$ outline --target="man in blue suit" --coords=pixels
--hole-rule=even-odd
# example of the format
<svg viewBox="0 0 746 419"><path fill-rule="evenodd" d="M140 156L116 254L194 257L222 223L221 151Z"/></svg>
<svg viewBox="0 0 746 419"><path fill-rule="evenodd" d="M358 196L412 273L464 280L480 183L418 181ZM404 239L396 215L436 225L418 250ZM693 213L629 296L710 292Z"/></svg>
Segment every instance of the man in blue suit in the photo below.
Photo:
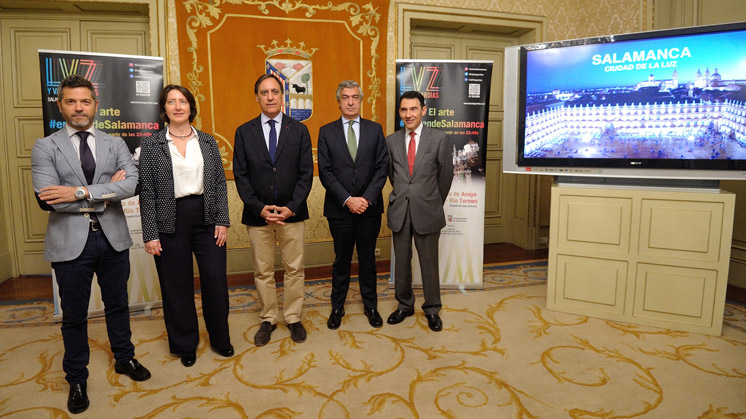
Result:
<svg viewBox="0 0 746 419"><path fill-rule="evenodd" d="M312 145L307 127L282 112L284 88L279 79L271 74L264 74L255 81L254 91L262 112L259 116L243 124L236 129L234 147L234 176L238 193L244 204L241 223L246 224L254 259L255 274L254 279L262 309L260 315L261 325L254 338L255 346L263 346L269 342L278 320L278 303L274 274L275 244L279 242L284 268L284 315L292 340L297 343L306 341L307 333L301 321L302 308L304 299L304 222L309 216L306 200L312 187L313 175Z"/></svg>
<svg viewBox="0 0 746 419"><path fill-rule="evenodd" d="M338 85L336 96L342 117L320 128L318 140L318 157L319 177L326 190L324 210L334 242L335 257L332 274L332 310L327 323L328 328L333 330L338 328L345 313L344 304L349 287L351 262L354 248L357 247L359 267L359 284L365 312L371 327L382 327L382 319L377 309L376 273L375 250L377 237L380 231L383 208L382 190L387 178L389 158L381 124L359 117L363 95L358 82L346 80Z"/></svg>
<svg viewBox="0 0 746 419"><path fill-rule="evenodd" d="M130 269L129 248L132 244L121 201L134 195L138 182L138 172L125 142L120 138L110 136L93 127L98 103L92 82L74 74L61 81L57 105L66 123L65 128L35 142L31 158L33 187L42 208L50 211L45 238L44 258L52 263L58 286L63 317L61 329L65 351L62 364L70 387L67 406L71 413L80 413L89 407L86 385L90 352L87 333L87 315L93 275L97 275L104 304L108 337L115 360L115 373L125 374L135 381L146 381L152 374L134 358L134 346L131 341L127 288Z"/></svg>

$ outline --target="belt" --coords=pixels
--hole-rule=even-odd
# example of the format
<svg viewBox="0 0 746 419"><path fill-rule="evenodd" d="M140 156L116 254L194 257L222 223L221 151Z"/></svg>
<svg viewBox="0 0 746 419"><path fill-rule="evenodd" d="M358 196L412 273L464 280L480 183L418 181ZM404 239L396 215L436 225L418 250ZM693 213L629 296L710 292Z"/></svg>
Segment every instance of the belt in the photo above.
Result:
<svg viewBox="0 0 746 419"><path fill-rule="evenodd" d="M96 232L101 230L101 226L99 222L95 222L91 221L90 223L89 221L90 231L92 232Z"/></svg>

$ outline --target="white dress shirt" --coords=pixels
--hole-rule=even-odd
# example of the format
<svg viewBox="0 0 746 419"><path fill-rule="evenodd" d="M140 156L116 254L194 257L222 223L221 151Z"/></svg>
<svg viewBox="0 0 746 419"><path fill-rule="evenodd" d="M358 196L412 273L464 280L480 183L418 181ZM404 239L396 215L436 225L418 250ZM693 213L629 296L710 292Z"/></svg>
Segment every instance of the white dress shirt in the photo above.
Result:
<svg viewBox="0 0 746 419"><path fill-rule="evenodd" d="M166 136L168 143L172 162L174 186L174 195L176 199L191 195L201 195L204 191L204 161L195 130L192 126L192 136L187 140L185 156L181 155L173 141L174 141L167 129Z"/></svg>
<svg viewBox="0 0 746 419"><path fill-rule="evenodd" d="M261 123L264 135L265 143L267 145L267 149L269 149L269 144L270 124L267 122L271 119L276 120L275 127L278 144L279 145L280 132L281 128L283 113L281 112L273 118L270 118L261 112L261 116L260 114Z"/></svg>
<svg viewBox="0 0 746 419"><path fill-rule="evenodd" d="M422 123L414 130L415 134L415 154L418 149L420 138L421 140L421 134L423 125ZM411 140L411 134L409 134L413 131L407 131L405 136L406 142L406 146L407 146L406 150L409 150L409 143Z"/></svg>

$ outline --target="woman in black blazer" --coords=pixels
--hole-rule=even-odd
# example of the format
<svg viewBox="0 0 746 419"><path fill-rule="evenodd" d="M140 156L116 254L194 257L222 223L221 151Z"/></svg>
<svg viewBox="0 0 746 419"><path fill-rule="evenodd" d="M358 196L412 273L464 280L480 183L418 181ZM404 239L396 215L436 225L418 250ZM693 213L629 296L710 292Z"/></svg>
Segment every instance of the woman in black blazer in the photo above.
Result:
<svg viewBox="0 0 746 419"><path fill-rule="evenodd" d="M183 86L169 85L164 88L159 101L160 116L168 125L162 130L142 142L140 160L140 206L143 237L147 253L154 255L163 299L164 319L168 336L170 352L179 355L184 366L191 367L196 361L196 352L199 341L199 333L194 294L192 254L195 255L199 269L203 314L212 348L222 356L229 357L235 353L230 341L228 322L229 308L226 269L226 244L229 221L226 180L219 149L213 136L197 130L190 125L197 113L195 100L192 94Z"/></svg>

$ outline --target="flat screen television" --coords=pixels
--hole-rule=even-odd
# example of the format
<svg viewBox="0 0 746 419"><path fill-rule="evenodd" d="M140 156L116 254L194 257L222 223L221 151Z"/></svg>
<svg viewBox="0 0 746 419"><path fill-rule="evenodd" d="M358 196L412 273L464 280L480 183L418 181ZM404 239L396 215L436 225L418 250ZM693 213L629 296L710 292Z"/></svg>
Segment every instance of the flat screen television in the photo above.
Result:
<svg viewBox="0 0 746 419"><path fill-rule="evenodd" d="M510 173L608 177L717 180L722 179L746 179L746 22L531 44L506 48L504 95L504 171Z"/></svg>

